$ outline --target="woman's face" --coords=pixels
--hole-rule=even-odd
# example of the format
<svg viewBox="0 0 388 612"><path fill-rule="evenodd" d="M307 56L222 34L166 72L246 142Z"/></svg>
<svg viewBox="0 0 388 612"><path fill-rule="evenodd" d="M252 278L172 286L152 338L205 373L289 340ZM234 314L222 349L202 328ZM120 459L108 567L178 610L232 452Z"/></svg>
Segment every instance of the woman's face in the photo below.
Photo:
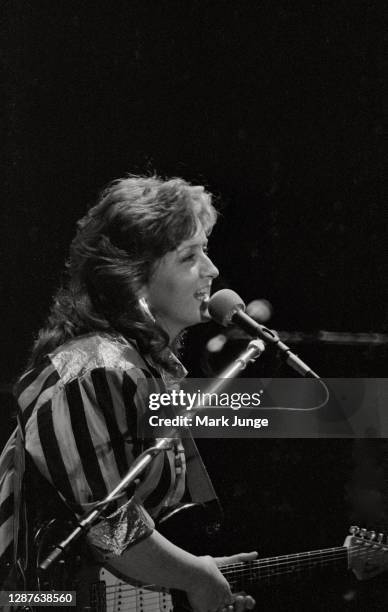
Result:
<svg viewBox="0 0 388 612"><path fill-rule="evenodd" d="M206 302L209 297L213 279L218 276L219 272L207 255L207 238L202 226L198 223L198 229L195 235L191 238L182 242L174 251L170 251L158 261L149 282L144 289L144 295L154 316L159 324L164 328L172 340L185 328L203 321L206 308Z"/></svg>

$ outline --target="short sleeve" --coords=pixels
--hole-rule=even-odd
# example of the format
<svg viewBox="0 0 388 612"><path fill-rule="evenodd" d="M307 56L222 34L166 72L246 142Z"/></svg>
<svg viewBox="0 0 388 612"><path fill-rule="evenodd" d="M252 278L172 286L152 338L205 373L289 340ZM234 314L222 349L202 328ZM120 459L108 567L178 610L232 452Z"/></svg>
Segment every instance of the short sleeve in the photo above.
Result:
<svg viewBox="0 0 388 612"><path fill-rule="evenodd" d="M111 514L107 516L90 529L88 533L88 541L96 547L106 559L114 555L120 555L132 545L139 542L149 536L153 530L154 524L151 518L142 505L134 497Z"/></svg>
<svg viewBox="0 0 388 612"><path fill-rule="evenodd" d="M41 473L47 477L70 508L79 516L92 509L118 484L142 449L137 434L138 419L142 418L143 404L138 389L139 381L144 381L144 373L136 367L125 370L99 367L93 369L57 388L51 397L38 404L27 424L26 431L26 447ZM132 544L150 535L154 526L153 521L143 507L140 499L124 494L105 514L104 519L91 530L90 537L97 546L113 554L120 554Z"/></svg>

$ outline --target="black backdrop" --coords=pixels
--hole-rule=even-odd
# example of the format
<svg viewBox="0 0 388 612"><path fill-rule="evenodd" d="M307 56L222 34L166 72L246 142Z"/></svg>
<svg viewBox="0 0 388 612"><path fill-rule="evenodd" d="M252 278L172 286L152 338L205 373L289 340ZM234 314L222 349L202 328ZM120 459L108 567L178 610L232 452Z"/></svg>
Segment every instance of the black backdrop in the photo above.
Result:
<svg viewBox="0 0 388 612"><path fill-rule="evenodd" d="M247 300L266 297L275 307L271 325L285 329L387 332L387 219L382 174L384 161L382 140L383 84L383 1L291 2L280 0L262 2L118 0L114 2L30 1L3 2L1 63L4 73L2 144L3 159L2 254L3 313L1 386L5 413L3 435L11 426L8 387L23 366L33 336L43 321L78 218L107 181L129 172L155 171L165 176L177 175L205 184L215 194L223 215L211 242L212 255L221 271L220 286L231 286ZM337 545L351 512L343 491L352 471L351 441L284 441L220 442L213 448L203 442L201 447L226 503L231 548L254 541L262 553L279 554L291 548ZM386 348L305 346L304 355L320 374L335 376L385 376ZM341 598L346 589L341 579L331 597L326 581L316 596L316 610L361 606L367 587L347 602ZM186 341L187 362L195 370L201 350L197 338L205 339L214 331L209 328ZM299 609L315 589L311 587L305 596L292 589L287 609Z"/></svg>

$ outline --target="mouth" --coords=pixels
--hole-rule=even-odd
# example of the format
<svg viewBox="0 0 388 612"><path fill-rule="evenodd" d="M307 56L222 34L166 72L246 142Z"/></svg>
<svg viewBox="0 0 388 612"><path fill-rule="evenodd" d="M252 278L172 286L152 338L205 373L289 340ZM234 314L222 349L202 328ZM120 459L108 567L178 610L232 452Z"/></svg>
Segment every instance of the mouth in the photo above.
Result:
<svg viewBox="0 0 388 612"><path fill-rule="evenodd" d="M203 289L202 289L194 293L194 298L200 301L201 302L206 302L206 304L209 300L210 294L210 287L208 287Z"/></svg>
<svg viewBox="0 0 388 612"><path fill-rule="evenodd" d="M209 286L205 288L198 291L194 294L195 299L197 299L200 303L200 315L203 322L209 321L211 318L208 312L208 304L210 296L211 287Z"/></svg>

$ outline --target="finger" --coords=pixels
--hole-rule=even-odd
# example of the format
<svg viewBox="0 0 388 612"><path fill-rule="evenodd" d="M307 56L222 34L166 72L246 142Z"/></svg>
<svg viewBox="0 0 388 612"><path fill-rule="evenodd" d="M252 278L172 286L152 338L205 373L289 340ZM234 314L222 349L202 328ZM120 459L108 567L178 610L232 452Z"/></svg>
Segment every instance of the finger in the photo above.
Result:
<svg viewBox="0 0 388 612"><path fill-rule="evenodd" d="M226 604L219 608L220 612L234 612L234 607L233 603L229 604Z"/></svg>
<svg viewBox="0 0 388 612"><path fill-rule="evenodd" d="M255 606L256 602L255 601L251 596L241 595L236 595L235 598L235 604L234 608L235 612L242 612L245 610L252 610Z"/></svg>
<svg viewBox="0 0 388 612"><path fill-rule="evenodd" d="M255 601L251 596L247 596L245 599L245 608L249 610L252 610L255 606L256 602Z"/></svg>
<svg viewBox="0 0 388 612"><path fill-rule="evenodd" d="M241 595L236 595L235 597L234 604L234 608L235 612L243 612L245 608L245 596Z"/></svg>
<svg viewBox="0 0 388 612"><path fill-rule="evenodd" d="M222 602L219 607L218 609L222 612L234 612L234 596L230 590L229 588L229 593L225 595Z"/></svg>
<svg viewBox="0 0 388 612"><path fill-rule="evenodd" d="M258 556L258 552L256 551L251 551L253 552L245 553L239 553L231 556L227 558L227 562L229 563L244 562L251 561L257 558Z"/></svg>
<svg viewBox="0 0 388 612"><path fill-rule="evenodd" d="M222 557L215 557L213 558L217 566L219 567L227 564L230 563L230 557L224 556Z"/></svg>

